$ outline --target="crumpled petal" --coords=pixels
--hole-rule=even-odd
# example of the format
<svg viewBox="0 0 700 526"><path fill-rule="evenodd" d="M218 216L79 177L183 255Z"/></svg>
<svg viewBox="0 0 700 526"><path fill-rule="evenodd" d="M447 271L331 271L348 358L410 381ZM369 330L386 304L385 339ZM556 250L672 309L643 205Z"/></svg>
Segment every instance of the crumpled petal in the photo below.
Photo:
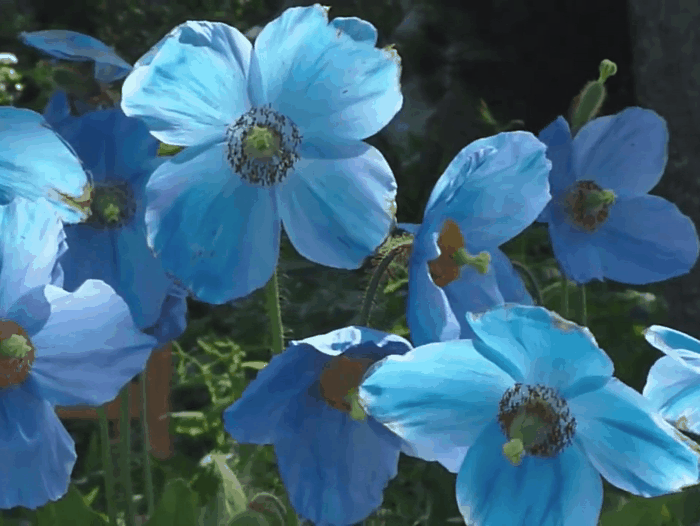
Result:
<svg viewBox="0 0 700 526"><path fill-rule="evenodd" d="M657 325L653 325L644 331L645 337L648 342L659 350L681 362L686 366L693 368L700 374L700 341L682 332L666 327Z"/></svg>
<svg viewBox="0 0 700 526"><path fill-rule="evenodd" d="M325 334L317 335L293 342L291 344L308 344L318 351L329 356L336 356L346 353L351 354L356 350L364 352L371 347L371 354L376 358L383 357L387 354L403 354L412 348L411 344L400 336L361 326L350 326L335 330Z"/></svg>
<svg viewBox="0 0 700 526"><path fill-rule="evenodd" d="M509 303L515 303L525 305L533 305L533 300L526 287L520 275L516 270L508 257L500 249L496 248L489 251L491 259L491 265L497 281L498 287L503 297L504 302Z"/></svg>
<svg viewBox="0 0 700 526"><path fill-rule="evenodd" d="M274 444L280 475L286 487L291 502L298 514L320 526L350 526L364 519L381 505L383 491L390 479L396 477L401 440L371 418L358 423L347 414L331 408L324 402L305 393L290 401L280 420L281 433Z"/></svg>
<svg viewBox="0 0 700 526"><path fill-rule="evenodd" d="M519 466L512 466L501 451L507 439L494 420L482 433L468 452L457 477L456 488L458 505L466 523L481 526L531 526L575 526L596 524L602 504L603 490L601 477L578 447L569 447L553 458L525 456Z"/></svg>
<svg viewBox="0 0 700 526"><path fill-rule="evenodd" d="M484 345L480 341L458 340L421 346L401 356L390 356L372 366L367 372L359 390L359 400L366 412L409 443L415 455L430 461L436 460L453 472L457 472L465 452L489 422L496 417L500 401L505 391L515 383L509 375L482 355Z"/></svg>
<svg viewBox="0 0 700 526"><path fill-rule="evenodd" d="M148 232L148 244L161 259L164 269L175 277L195 296L202 301L219 304L245 296L266 284L271 277L278 260L280 237L280 222L271 190L249 185L233 172L226 160L224 143L210 143L186 149L162 165L151 175L146 189L147 197L146 225Z"/></svg>
<svg viewBox="0 0 700 526"><path fill-rule="evenodd" d="M486 356L519 382L527 384L541 384L558 389L562 396L566 397L596 389L606 382L613 374L613 362L598 346L590 331L562 318L556 313L541 307L506 304L482 314L468 314L466 318L479 339L485 343L489 352Z"/></svg>
<svg viewBox="0 0 700 526"><path fill-rule="evenodd" d="M116 54L113 49L109 47L99 40L81 33L65 30L45 30L33 32L22 32L19 36L20 40L25 44L36 48L55 58L72 61L84 61L93 60L95 64L95 79L104 83L111 83L124 77L131 71L132 66Z"/></svg>
<svg viewBox="0 0 700 526"><path fill-rule="evenodd" d="M0 208L0 313L5 313L25 294L34 288L53 283L58 259L62 252L61 244L66 238L62 223L54 208L44 199L40 198L35 202L18 197L9 204Z"/></svg>
<svg viewBox="0 0 700 526"><path fill-rule="evenodd" d="M64 221L69 222L81 221L89 215L89 192L88 177L76 155L63 139L55 133L41 115L30 110L11 107L0 107L0 143L4 146L0 150L0 196L5 202L17 195L30 200L36 200L43 197L49 200Z"/></svg>
<svg viewBox="0 0 700 526"><path fill-rule="evenodd" d="M238 30L222 23L189 21L178 26L156 45L156 52L146 60L142 57L138 67L128 76L123 85L121 107L126 115L137 117L145 122L153 136L166 144L188 146L205 143L215 139L223 140L227 127L251 107L246 92L248 70L252 45Z"/></svg>
<svg viewBox="0 0 700 526"><path fill-rule="evenodd" d="M394 201L396 194L396 184L392 171L384 158L376 148L357 142L348 145L328 158L305 156L303 149L301 159L295 164L294 171L276 191L278 207L283 224L291 242L301 255L310 260L330 267L352 269L360 267L366 257L371 255L389 234L394 216Z"/></svg>
<svg viewBox="0 0 700 526"><path fill-rule="evenodd" d="M570 129L567 120L560 116L540 132L538 138L547 146L546 155L552 164L549 180L552 196L558 197L572 186L576 180L576 176L572 168L572 141Z"/></svg>
<svg viewBox="0 0 700 526"><path fill-rule="evenodd" d="M662 176L667 161L669 136L665 120L653 111L632 106L615 115L601 117L591 121L580 129L573 141L573 165L577 180L593 180L604 189L613 190L619 199L643 196L656 185Z"/></svg>
<svg viewBox="0 0 700 526"><path fill-rule="evenodd" d="M117 295L112 288L100 281L88 280L72 294L48 284L44 290L46 300L51 304L51 314L45 325L31 340L38 351L31 373L37 382L40 394L55 405L65 406L82 405L98 406L115 398L123 386L144 369L151 352L157 343L155 339L142 333L135 325L124 300Z"/></svg>
<svg viewBox="0 0 700 526"><path fill-rule="evenodd" d="M659 412L666 420L672 422L678 429L687 430L700 435L700 371L690 368L672 357L667 356L658 360L650 369L644 389L643 394L650 402L655 410Z"/></svg>
<svg viewBox="0 0 700 526"><path fill-rule="evenodd" d="M569 409L576 420L575 442L581 446L596 469L612 484L628 492L646 497L652 497L676 491L697 483L700 456L676 437L676 431L656 414L648 400L638 393L613 377L605 386L568 400Z"/></svg>
<svg viewBox="0 0 700 526"><path fill-rule="evenodd" d="M68 490L71 474L77 457L73 440L55 413L51 404L40 396L31 375L17 388L0 390L0 454L4 460L0 465L0 509L11 509L19 506L35 509L49 502L60 499Z"/></svg>
<svg viewBox="0 0 700 526"><path fill-rule="evenodd" d="M313 6L289 8L279 17L266 25L256 39L250 69L249 97L255 106L271 104L273 108L291 119L300 129L307 140L310 136L340 140L361 140L373 135L386 126L401 107L403 100L399 83L400 62L397 54L375 48L366 38L358 39L359 23L340 22L351 29L350 34L328 23L326 10L318 4Z"/></svg>
<svg viewBox="0 0 700 526"><path fill-rule="evenodd" d="M356 17L336 17L330 22L330 26L340 29L354 40L357 42L363 42L373 46L375 46L377 41L378 35L376 28L371 23Z"/></svg>
<svg viewBox="0 0 700 526"><path fill-rule="evenodd" d="M55 129L61 124L77 118L72 115L67 93L62 90L56 90L51 96L43 111L43 115L46 121Z"/></svg>

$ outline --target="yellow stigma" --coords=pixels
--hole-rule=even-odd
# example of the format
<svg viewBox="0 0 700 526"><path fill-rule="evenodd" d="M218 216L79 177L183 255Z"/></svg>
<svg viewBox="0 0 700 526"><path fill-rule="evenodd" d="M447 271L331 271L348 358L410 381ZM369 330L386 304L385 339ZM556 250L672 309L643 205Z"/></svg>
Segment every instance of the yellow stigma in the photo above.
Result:
<svg viewBox="0 0 700 526"><path fill-rule="evenodd" d="M16 358L23 358L32 350L26 338L18 334L13 334L7 339L0 341L0 356Z"/></svg>
<svg viewBox="0 0 700 526"><path fill-rule="evenodd" d="M502 449L504 454L509 461L512 465L517 466L522 462L522 459L525 453L524 446L523 442L519 438L515 438L504 444Z"/></svg>
<svg viewBox="0 0 700 526"><path fill-rule="evenodd" d="M107 193L96 196L94 207L98 214L108 223L115 223L119 221L120 215L119 199L115 196Z"/></svg>
<svg viewBox="0 0 700 526"><path fill-rule="evenodd" d="M262 126L252 126L246 137L244 146L245 154L256 159L267 159L280 152L280 139L279 135L269 128Z"/></svg>

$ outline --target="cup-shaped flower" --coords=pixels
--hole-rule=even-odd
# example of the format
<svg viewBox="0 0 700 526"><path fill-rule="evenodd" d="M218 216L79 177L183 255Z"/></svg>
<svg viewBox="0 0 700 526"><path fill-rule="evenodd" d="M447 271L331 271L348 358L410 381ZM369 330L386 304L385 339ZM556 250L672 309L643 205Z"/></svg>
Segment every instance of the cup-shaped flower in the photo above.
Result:
<svg viewBox="0 0 700 526"><path fill-rule="evenodd" d="M361 141L383 129L403 104L399 86L400 63L395 51L375 48L376 29L359 19L336 19L329 23L324 7L290 8L260 31L254 46L237 30L223 23L188 22L175 28L139 61L123 85L121 106L127 115L141 118L156 138L169 144L188 147L156 169L147 186L147 223L149 245L162 256L165 268L178 278L197 298L210 303L221 303L244 296L268 282L278 261L281 224L299 253L314 262L337 268L357 268L387 237L394 218L396 184L390 168L379 151Z"/></svg>
<svg viewBox="0 0 700 526"><path fill-rule="evenodd" d="M466 523L476 526L525 525L560 526L596 526L602 503L602 476L615 486L639 496L658 496L697 483L699 455L674 435L673 428L660 418L642 395L612 377L614 365L587 330L540 307L506 304L479 315L467 315L477 339L434 343L418 347L404 355L387 357L368 371L359 389L359 406L408 442L419 457L438 461L457 474L456 497Z"/></svg>
<svg viewBox="0 0 700 526"><path fill-rule="evenodd" d="M243 443L273 444L280 474L289 494L290 502L299 515L319 526L344 526L360 522L381 505L383 488L396 475L400 449L405 443L372 418L366 418L356 403L356 390L366 369L375 362L391 354L401 355L411 349L411 344L401 337L366 328L353 326L291 343L285 351L275 356L246 389L241 398L226 410L223 415L225 428L236 441Z"/></svg>
<svg viewBox="0 0 700 526"><path fill-rule="evenodd" d="M650 369L643 393L662 416L680 429L700 434L700 341L682 332L670 328L654 325L645 330L646 340L667 355L659 359Z"/></svg>
<svg viewBox="0 0 700 526"><path fill-rule="evenodd" d="M153 337L141 333L134 324L127 305L109 286L100 281L88 280L72 294L58 287L62 277L56 270L58 257L64 249L62 224L50 205L43 199L33 202L18 197L0 210L0 452L7 461L0 463L0 509L22 506L32 509L61 497L67 490L76 455L73 441L54 412L53 406L100 405L114 398L122 387L143 369L156 341Z"/></svg>
<svg viewBox="0 0 700 526"><path fill-rule="evenodd" d="M0 205L6 204L16 196L20 196L30 200L36 200L43 196L54 206L64 221L75 222L82 220L89 216L89 203L91 190L88 178L78 158L68 144L54 132L42 116L34 111L9 107L0 107Z"/></svg>
<svg viewBox="0 0 700 526"><path fill-rule="evenodd" d="M143 123L127 116L118 108L97 111L71 118L64 92L56 92L50 101L45 112L45 118L73 148L93 177L92 214L88 220L79 224L65 226L69 250L59 259L65 275L64 288L72 293L88 279L99 279L112 287L127 302L137 327L156 337L161 344L172 340L183 334L186 324L186 294L167 276L159 259L153 255L146 242L145 213L145 186L151 173L163 160L157 156L158 141L151 136Z"/></svg>
<svg viewBox="0 0 700 526"><path fill-rule="evenodd" d="M25 44L36 48L50 56L58 59L78 62L93 61L95 79L106 84L114 82L124 77L132 70L132 66L116 54L114 50L99 40L84 34L67 30L42 30L44 31L25 32L20 33L19 38Z"/></svg>
<svg viewBox="0 0 700 526"><path fill-rule="evenodd" d="M504 133L475 141L463 149L451 162L433 188L420 225L401 223L397 226L415 235L409 266L409 284L407 308L407 320L414 345L461 338L471 338L473 334L466 319L466 312L481 312L505 302L532 304L532 300L519 276L506 256L498 247L518 234L534 221L550 199L548 177L551 164L545 156L545 145L530 133L517 131Z"/></svg>
<svg viewBox="0 0 700 526"><path fill-rule="evenodd" d="M660 180L667 162L668 131L664 120L653 111L632 106L615 115L602 117L590 121L572 138L568 124L561 116L541 132L539 138L548 146L547 155L553 162L550 178L552 200L538 220L548 224L554 254L565 276L579 283L607 279L630 284L652 283L687 273L697 261L699 249L698 236L693 222L674 205L660 197L647 194Z"/></svg>

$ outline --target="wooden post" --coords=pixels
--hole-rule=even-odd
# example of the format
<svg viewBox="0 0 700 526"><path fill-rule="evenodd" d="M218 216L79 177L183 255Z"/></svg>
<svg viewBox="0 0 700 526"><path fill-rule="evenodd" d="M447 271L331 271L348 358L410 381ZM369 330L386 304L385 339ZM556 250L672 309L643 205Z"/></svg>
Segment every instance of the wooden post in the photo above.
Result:
<svg viewBox="0 0 700 526"><path fill-rule="evenodd" d="M151 453L158 459L168 459L174 454L172 439L169 430L169 422L172 367L172 347L169 343L151 353L145 372L139 376L140 381L146 380L147 411L147 420L149 427L149 438ZM56 407L56 414L63 419L77 419L98 420L97 412L93 407L85 406L75 406L70 408ZM135 379L129 384L131 405L130 412L131 419L137 420L141 419L141 388L139 381ZM113 422L115 432L112 441L118 441L120 436L119 431L120 400L118 396L113 400L104 405L108 420Z"/></svg>

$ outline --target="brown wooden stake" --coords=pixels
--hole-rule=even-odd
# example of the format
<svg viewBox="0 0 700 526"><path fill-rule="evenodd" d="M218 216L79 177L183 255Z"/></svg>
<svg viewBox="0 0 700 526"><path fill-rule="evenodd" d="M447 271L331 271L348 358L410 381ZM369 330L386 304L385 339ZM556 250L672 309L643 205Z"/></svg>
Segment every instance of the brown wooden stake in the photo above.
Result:
<svg viewBox="0 0 700 526"><path fill-rule="evenodd" d="M149 439L151 452L156 458L163 459L171 458L174 452L172 438L169 431L169 422L172 364L172 345L169 343L161 348L154 351L149 359L145 372L147 405L147 420L149 427ZM97 412L93 407L85 406L76 406L72 407L56 407L56 413L61 419L98 420ZM142 404L141 389L139 381L135 379L129 384L131 405L130 414L132 420L140 420ZM114 400L104 405L108 420L112 422L114 429L114 435L111 442L117 442L120 437L119 423L120 411L120 399L118 395ZM143 372L140 376L142 382L144 377Z"/></svg>

